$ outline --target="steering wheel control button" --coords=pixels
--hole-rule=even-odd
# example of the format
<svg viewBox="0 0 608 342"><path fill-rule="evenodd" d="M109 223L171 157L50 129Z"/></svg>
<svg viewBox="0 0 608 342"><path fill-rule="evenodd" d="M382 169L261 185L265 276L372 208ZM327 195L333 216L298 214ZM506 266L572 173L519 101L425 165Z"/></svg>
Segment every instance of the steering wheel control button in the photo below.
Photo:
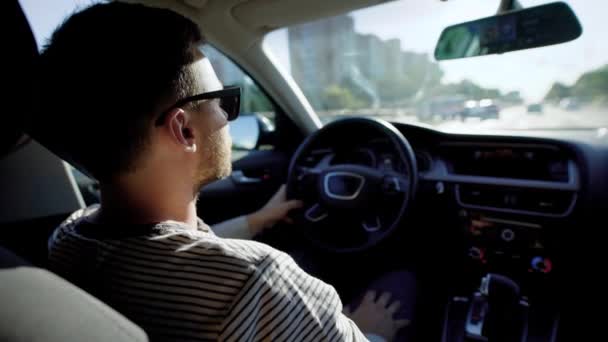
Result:
<svg viewBox="0 0 608 342"><path fill-rule="evenodd" d="M415 199L419 180L414 151L402 133L390 123L384 120L375 118L355 117L330 122L304 140L291 158L287 180L287 192L290 198L300 198L308 204L299 213L303 235L312 245L328 252L356 252L368 250L387 238L393 232L400 229ZM331 221L345 226L343 231L329 231L320 228ZM310 174L310 168L316 170L316 177L305 176L298 178L303 173ZM433 182L427 182L424 186L430 186L432 193ZM349 227L354 235L346 234ZM320 149L324 149L322 153L314 153ZM387 155L391 159L386 163ZM393 196L392 191L398 191Z"/></svg>
<svg viewBox="0 0 608 342"><path fill-rule="evenodd" d="M362 176L355 173L340 171L336 171L334 172L330 172L325 175L324 182L324 190L326 195L332 199L345 200L353 200L358 197L365 183L365 178Z"/></svg>
<svg viewBox="0 0 608 342"><path fill-rule="evenodd" d="M514 240L515 238L515 233L510 229L503 229L501 233L501 239L506 242L510 242Z"/></svg>
<svg viewBox="0 0 608 342"><path fill-rule="evenodd" d="M381 229L381 224L380 220L378 216L373 217L375 218L363 220L362 224L363 228L368 232L375 232Z"/></svg>
<svg viewBox="0 0 608 342"><path fill-rule="evenodd" d="M383 179L383 181L382 188L385 193L390 194L396 194L400 192L403 192L404 190L398 178L392 176L388 176Z"/></svg>
<svg viewBox="0 0 608 342"><path fill-rule="evenodd" d="M321 221L327 217L328 215L327 211L322 208L319 204L315 204L305 212L305 218L309 221L315 223Z"/></svg>

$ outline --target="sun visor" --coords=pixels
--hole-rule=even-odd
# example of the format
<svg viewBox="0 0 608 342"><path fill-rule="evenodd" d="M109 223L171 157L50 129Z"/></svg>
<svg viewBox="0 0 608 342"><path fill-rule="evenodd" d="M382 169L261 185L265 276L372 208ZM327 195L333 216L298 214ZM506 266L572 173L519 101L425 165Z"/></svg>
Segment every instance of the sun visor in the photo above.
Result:
<svg viewBox="0 0 608 342"><path fill-rule="evenodd" d="M292 0L285 0L281 1L271 0L251 0L240 3L233 8L232 13L236 20L251 29L261 29L267 31L333 16L386 2L386 0L351 0L347 1L339 0L310 0L306 1Z"/></svg>

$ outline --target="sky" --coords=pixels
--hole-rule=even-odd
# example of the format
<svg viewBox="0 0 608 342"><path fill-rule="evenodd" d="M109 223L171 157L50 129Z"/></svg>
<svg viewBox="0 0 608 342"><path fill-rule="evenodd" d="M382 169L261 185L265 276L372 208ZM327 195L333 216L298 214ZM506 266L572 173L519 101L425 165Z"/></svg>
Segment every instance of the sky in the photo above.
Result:
<svg viewBox="0 0 608 342"><path fill-rule="evenodd" d="M79 8L82 8L93 2L92 0L19 0L25 13L28 18L39 47L45 44L46 40L52 33L55 28L68 16Z"/></svg>
<svg viewBox="0 0 608 342"><path fill-rule="evenodd" d="M506 54L440 62L440 66L445 71L444 82L457 82L466 78L486 87L495 87L504 91L519 90L527 101L537 101L541 99L556 80L571 85L583 73L608 63L608 44L604 44L608 30L608 21L605 17L608 12L608 0L566 0L577 15L583 27L583 35L575 41L555 46L510 53ZM360 33L373 33L383 39L400 38L403 50L427 53L432 56L438 38L443 28L449 25L493 15L498 7L499 0L452 0L445 2L437 0L401 0L356 11L351 14L354 18L355 30ZM53 30L63 19L77 8L85 6L95 0L20 0L30 22L39 45L43 45ZM289 71L289 56L286 30L280 30L269 34L265 41L266 46L285 70ZM520 0L525 7L551 2L547 0Z"/></svg>
<svg viewBox="0 0 608 342"><path fill-rule="evenodd" d="M585 72L608 64L608 47L606 35L608 31L608 21L605 16L608 11L608 0L566 0L578 17L583 27L583 35L575 41L559 45L497 55L438 62L445 73L443 82L458 82L464 79L469 79L485 87L499 88L503 91L521 90L523 98L530 102L540 101L555 81L572 84ZM445 2L437 0L401 0L352 12L356 32L374 34L383 39L399 38L403 50L426 53L432 56L441 31L447 26L493 15L497 9L499 1L485 0L452 0ZM289 56L286 30L279 30L271 33L266 39L265 43L285 69L289 70ZM552 2L548 0L520 0L524 7L529 7Z"/></svg>

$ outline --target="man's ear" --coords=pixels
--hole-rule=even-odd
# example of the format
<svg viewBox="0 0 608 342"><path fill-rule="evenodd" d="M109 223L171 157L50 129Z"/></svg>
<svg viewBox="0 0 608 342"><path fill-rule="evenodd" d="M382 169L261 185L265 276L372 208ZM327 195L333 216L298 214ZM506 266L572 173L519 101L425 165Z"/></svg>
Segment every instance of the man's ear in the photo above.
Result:
<svg viewBox="0 0 608 342"><path fill-rule="evenodd" d="M170 136L176 144L183 147L184 151L189 152L197 152L196 140L194 134L194 130L192 126L193 122L189 113L180 108L174 108L168 115L165 124Z"/></svg>

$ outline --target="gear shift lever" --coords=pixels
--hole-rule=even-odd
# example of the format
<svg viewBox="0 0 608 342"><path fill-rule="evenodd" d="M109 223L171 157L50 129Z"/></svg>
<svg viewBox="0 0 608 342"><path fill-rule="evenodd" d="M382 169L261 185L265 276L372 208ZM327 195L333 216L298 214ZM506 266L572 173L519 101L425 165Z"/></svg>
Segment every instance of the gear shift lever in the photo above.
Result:
<svg viewBox="0 0 608 342"><path fill-rule="evenodd" d="M513 280L505 276L490 273L481 279L480 291L482 295L486 296L491 303L495 303L501 305L516 305L519 303L520 295L520 288Z"/></svg>
<svg viewBox="0 0 608 342"><path fill-rule="evenodd" d="M482 278L479 292L475 293L471 305L467 319L465 329L468 338L480 341L517 341L521 338L524 318L523 313L527 304L520 302L520 288L514 281L507 277L496 274L489 274Z"/></svg>

